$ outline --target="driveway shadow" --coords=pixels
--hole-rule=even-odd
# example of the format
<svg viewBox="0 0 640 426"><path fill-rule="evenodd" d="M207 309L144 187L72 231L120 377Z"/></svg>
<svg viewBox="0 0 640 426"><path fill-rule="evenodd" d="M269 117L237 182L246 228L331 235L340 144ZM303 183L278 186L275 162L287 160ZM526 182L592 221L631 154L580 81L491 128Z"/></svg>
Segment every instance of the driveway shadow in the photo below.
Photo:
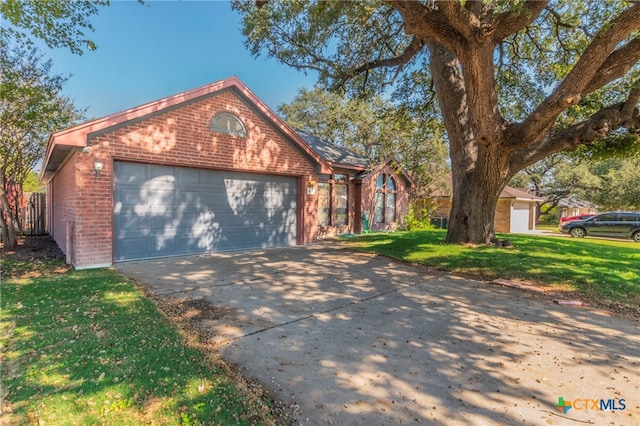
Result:
<svg viewBox="0 0 640 426"><path fill-rule="evenodd" d="M188 303L198 325L205 330L223 357L237 366L244 376L260 383L274 399L299 408L297 421L304 424L335 424L366 425L430 423L435 424L631 424L640 413L638 368L640 340L637 321L614 318L595 310L559 306L519 291L437 273L425 268L403 264L384 257L341 250L326 244L117 264L120 271L143 285L153 294ZM555 407L560 397L567 401L613 399L620 410L580 409L580 403L565 413Z"/></svg>

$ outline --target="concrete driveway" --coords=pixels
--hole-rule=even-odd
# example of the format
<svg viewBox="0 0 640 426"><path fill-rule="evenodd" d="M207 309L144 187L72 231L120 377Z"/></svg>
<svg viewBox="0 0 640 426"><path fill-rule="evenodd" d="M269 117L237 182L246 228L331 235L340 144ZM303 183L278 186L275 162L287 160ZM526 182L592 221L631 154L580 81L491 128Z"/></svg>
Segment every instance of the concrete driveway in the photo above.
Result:
<svg viewBox="0 0 640 426"><path fill-rule="evenodd" d="M640 342L638 321L615 318L590 308L561 306L518 290L447 275L373 255L352 253L327 242L318 245L156 260L117 264L117 269L148 288L152 293L186 301L194 308L199 324L210 332L223 358L236 365L244 376L261 384L274 399L297 409L299 424L391 425L420 423L449 425L522 424L557 425L577 424L636 425L640 414ZM566 413L556 408L560 400L573 403Z"/></svg>

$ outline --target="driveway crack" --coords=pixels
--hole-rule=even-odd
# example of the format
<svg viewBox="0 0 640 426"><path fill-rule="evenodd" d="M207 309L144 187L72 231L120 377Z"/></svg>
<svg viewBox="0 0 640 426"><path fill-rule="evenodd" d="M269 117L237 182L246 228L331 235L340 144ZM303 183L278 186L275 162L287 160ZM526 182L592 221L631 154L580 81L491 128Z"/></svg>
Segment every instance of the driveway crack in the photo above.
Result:
<svg viewBox="0 0 640 426"><path fill-rule="evenodd" d="M354 301L342 304L323 311L313 313L303 317L297 318L293 320L267 327L239 336L231 338L219 343L221 347L233 341L254 335L262 333L266 331L274 329L292 324L314 318L319 318L321 315L329 313L366 302L370 300L382 297L392 293L398 292L402 289L410 288L426 282L426 280L422 280L408 284L366 297L355 300Z"/></svg>

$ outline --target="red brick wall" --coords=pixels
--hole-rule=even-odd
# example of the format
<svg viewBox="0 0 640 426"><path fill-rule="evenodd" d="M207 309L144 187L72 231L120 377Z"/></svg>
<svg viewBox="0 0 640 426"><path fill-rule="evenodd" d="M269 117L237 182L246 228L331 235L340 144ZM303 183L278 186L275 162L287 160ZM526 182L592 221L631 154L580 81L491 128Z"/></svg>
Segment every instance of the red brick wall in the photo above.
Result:
<svg viewBox="0 0 640 426"><path fill-rule="evenodd" d="M68 252L67 241L67 237L72 239L73 235L67 236L67 221L73 224L75 211L74 207L76 202L77 193L75 181L76 157L74 156L64 164L49 184L49 191L47 199L48 203L48 210L50 213L50 233L64 253L70 255L73 261L73 252Z"/></svg>
<svg viewBox="0 0 640 426"><path fill-rule="evenodd" d="M318 240L318 229L317 225L318 221L317 217L318 209L317 186L317 182L318 180L316 175L308 175L301 178L300 192L304 201L303 214L303 231L304 239L303 243L312 242ZM312 187L312 192L307 190ZM312 180L312 185L309 181Z"/></svg>
<svg viewBox="0 0 640 426"><path fill-rule="evenodd" d="M300 177L302 182L308 182L310 176L315 177L314 165L291 143L286 140L230 90L215 95L116 129L90 139L90 153L74 153L76 193L74 197L75 247L74 265L79 266L111 265L113 258L112 214L113 210L113 160L118 160L163 165L169 165L266 173ZM211 133L209 129L212 118L220 112L230 112L242 120L247 130L247 138ZM315 237L317 202L314 195L307 195L305 190L299 200L304 202L302 213L304 224L303 242L313 241ZM95 177L93 166L95 160L103 161L104 166L101 176ZM56 201L62 194L56 193Z"/></svg>

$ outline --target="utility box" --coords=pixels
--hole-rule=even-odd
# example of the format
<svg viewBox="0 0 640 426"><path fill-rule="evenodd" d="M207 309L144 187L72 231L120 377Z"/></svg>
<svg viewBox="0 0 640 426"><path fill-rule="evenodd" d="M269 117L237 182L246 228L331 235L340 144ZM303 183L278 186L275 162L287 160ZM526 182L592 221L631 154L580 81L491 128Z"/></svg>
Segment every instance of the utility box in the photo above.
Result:
<svg viewBox="0 0 640 426"><path fill-rule="evenodd" d="M447 229L447 223L448 219L444 217L432 217L431 220L431 224L435 226L436 228L441 229Z"/></svg>

